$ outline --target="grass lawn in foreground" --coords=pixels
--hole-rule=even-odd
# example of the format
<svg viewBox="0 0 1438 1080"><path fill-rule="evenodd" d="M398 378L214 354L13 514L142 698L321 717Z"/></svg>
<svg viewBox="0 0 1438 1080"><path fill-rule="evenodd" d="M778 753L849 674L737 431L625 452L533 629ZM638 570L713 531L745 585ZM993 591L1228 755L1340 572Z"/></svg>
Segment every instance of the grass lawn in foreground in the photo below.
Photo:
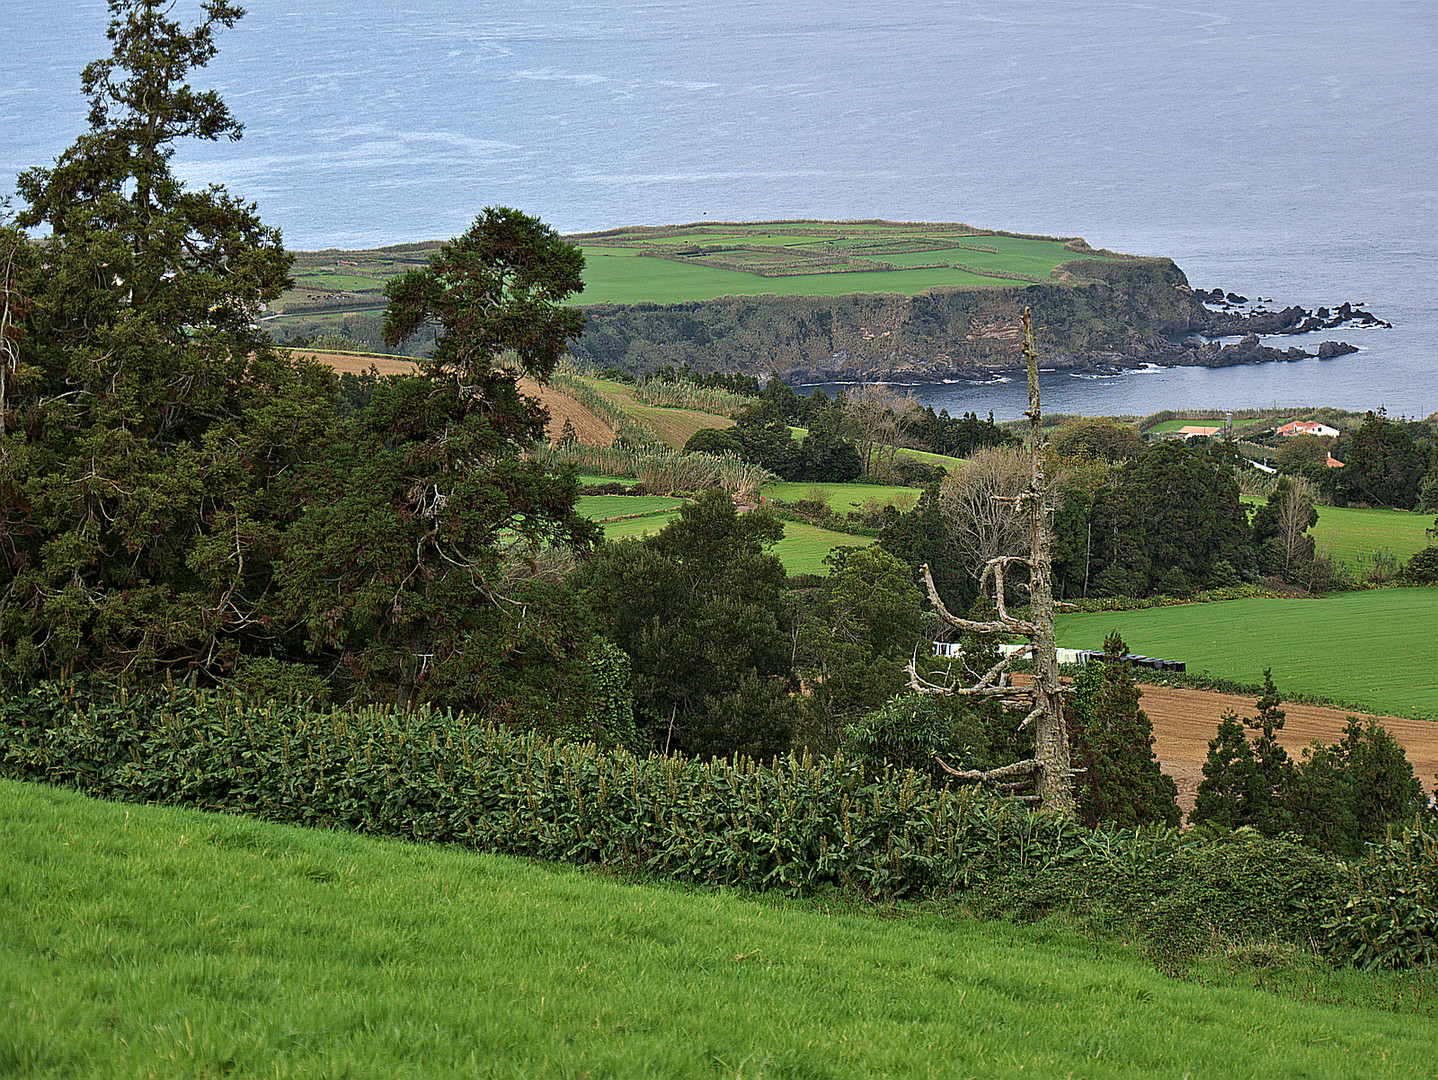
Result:
<svg viewBox="0 0 1438 1080"><path fill-rule="evenodd" d="M1284 979L1247 968L1214 985L1168 979L1126 945L1061 929L974 922L939 912L887 920L853 907L684 891L497 857L171 809L99 802L55 789L0 781L0 996L0 1065L8 1075L90 1077L773 1077L1352 1077L1431 1076L1437 1031L1430 994L1415 1014L1410 984L1404 1016L1384 1009L1403 982L1311 968L1311 984L1285 998L1251 986Z"/></svg>
<svg viewBox="0 0 1438 1080"><path fill-rule="evenodd" d="M1248 599L1147 609L1138 611L1059 614L1055 622L1058 644L1066 648L1101 649L1107 633L1118 630L1131 652L1186 662L1188 673L1204 672L1250 684L1261 684L1263 668L1270 667L1278 690L1303 692L1390 715L1438 717L1438 588L1403 588L1340 593L1314 599Z"/></svg>

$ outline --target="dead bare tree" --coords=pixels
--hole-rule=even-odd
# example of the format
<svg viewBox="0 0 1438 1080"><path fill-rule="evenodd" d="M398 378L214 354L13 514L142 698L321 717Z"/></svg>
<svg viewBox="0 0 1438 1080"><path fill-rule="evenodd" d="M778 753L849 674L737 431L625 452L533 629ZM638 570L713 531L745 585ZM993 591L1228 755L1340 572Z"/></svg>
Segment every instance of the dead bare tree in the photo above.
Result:
<svg viewBox="0 0 1438 1080"><path fill-rule="evenodd" d="M1315 548L1315 542L1306 532L1317 520L1313 505L1317 494L1315 485L1306 477L1295 476L1288 479L1288 486L1278 507L1277 519L1278 537L1284 552L1284 576L1288 576L1295 563L1301 566L1311 562Z"/></svg>
<svg viewBox="0 0 1438 1080"><path fill-rule="evenodd" d="M907 443L906 430L917 421L922 410L913 394L902 396L886 384L860 384L845 393L845 420L848 431L857 442L865 475L882 476L891 471L899 448Z"/></svg>
<svg viewBox="0 0 1438 1080"><path fill-rule="evenodd" d="M1030 707L1023 725L1034 724L1035 757L990 770L955 770L940 762L949 773L959 778L990 784L1013 794L1031 787L1032 791L1015 797L1040 804L1041 808L1071 815L1075 806L1067 734L1064 721L1053 625L1055 604L1050 581L1051 511L1044 469L1044 440L1041 418L1036 350L1030 311L1026 308L1021 319L1029 389L1030 463L1028 488L1013 497L1002 497L1027 518L1030 551L1027 556L999 555L988 560L983 571L984 580L991 578L996 617L991 620L964 619L949 613L940 599L927 564L922 567L930 599L943 621L961 631L981 634L1004 633L1028 637L1029 645L1001 659L968 687L935 683L919 675L916 657L908 665L911 687L922 692L956 694ZM1030 613L1026 620L1008 613L1005 603L1005 571L1010 565L1027 566ZM1032 656L1034 672L1029 687L1013 686L1008 668L1022 656Z"/></svg>

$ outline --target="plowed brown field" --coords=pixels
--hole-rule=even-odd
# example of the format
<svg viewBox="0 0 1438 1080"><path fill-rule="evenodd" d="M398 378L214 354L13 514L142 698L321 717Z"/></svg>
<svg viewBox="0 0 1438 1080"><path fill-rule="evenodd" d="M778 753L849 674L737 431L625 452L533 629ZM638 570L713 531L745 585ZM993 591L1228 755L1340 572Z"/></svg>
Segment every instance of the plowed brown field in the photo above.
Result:
<svg viewBox="0 0 1438 1080"><path fill-rule="evenodd" d="M1140 706L1152 722L1155 735L1155 752L1165 772L1174 778L1185 815L1192 807L1208 749L1224 710L1231 709L1241 717L1251 717L1255 711L1255 698L1168 687L1143 685ZM1278 741L1297 759L1301 759L1302 749L1315 741L1330 744L1338 742L1351 712L1285 701L1285 724ZM1432 792L1438 765L1438 723L1404 717L1374 717L1403 745L1408 759L1426 790Z"/></svg>
<svg viewBox="0 0 1438 1080"><path fill-rule="evenodd" d="M549 386L542 386L533 380L521 379L518 384L523 393L538 398L551 415L547 433L551 440L557 439L561 433L566 419L570 422L582 444L594 446L610 446L614 438L614 431L597 416L585 409L575 401ZM333 353L317 353L295 350L299 356L312 357L342 373L363 373L374 367L383 375L400 374L414 370L410 361L400 359Z"/></svg>

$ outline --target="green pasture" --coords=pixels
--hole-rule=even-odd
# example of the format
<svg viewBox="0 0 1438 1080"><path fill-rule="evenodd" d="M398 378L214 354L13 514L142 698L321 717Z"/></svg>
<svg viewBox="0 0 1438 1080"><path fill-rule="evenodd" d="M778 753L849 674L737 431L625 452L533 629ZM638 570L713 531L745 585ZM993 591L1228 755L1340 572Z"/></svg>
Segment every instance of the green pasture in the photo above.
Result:
<svg viewBox="0 0 1438 1080"><path fill-rule="evenodd" d="M911 296L933 287L986 289L1049 279L1055 269L1086 254L1067 250L1061 240L973 234L954 224L775 222L692 226L669 231L636 229L575 238L585 254L584 290L577 303L673 303L742 295L833 296L860 293L884 293ZM277 307L303 302L305 288L365 292L377 291L392 276L423 264L436 245L417 245L413 250L297 253L294 273L299 287L286 294ZM813 258L851 260L853 269L805 272L802 262ZM641 255L658 249L690 252L699 264ZM709 257L734 261L739 268L702 264ZM865 263L887 264L894 269L867 269ZM336 258L358 264L343 267Z"/></svg>
<svg viewBox="0 0 1438 1080"><path fill-rule="evenodd" d="M380 291L385 280L372 275L360 275L352 273L322 273L296 274L295 279L297 290L316 288L350 291Z"/></svg>
<svg viewBox="0 0 1438 1080"><path fill-rule="evenodd" d="M843 897L807 902L678 889L524 861L175 809L94 801L57 789L0 781L0 1073L18 1076L193 1078L703 1077L758 1078L943 1077L1431 1077L1438 1034L1431 997L1400 977L1334 973L1309 961L1300 971L1213 966L1201 978L1171 979L1127 942L1093 937L1064 925L1014 926L965 919L947 909L873 911Z"/></svg>
<svg viewBox="0 0 1438 1080"><path fill-rule="evenodd" d="M1197 420L1189 419L1175 419L1161 422L1153 426L1144 429L1144 433L1163 434L1176 432L1187 426L1213 426L1215 422L1221 425L1221 421L1212 421L1208 419Z"/></svg>
<svg viewBox="0 0 1438 1080"><path fill-rule="evenodd" d="M761 491L764 496L786 502L807 501L820 502L836 512L843 514L860 511L876 511L891 505L902 511L912 509L922 493L920 489L910 487L844 483L777 482L765 486Z"/></svg>
<svg viewBox="0 0 1438 1080"><path fill-rule="evenodd" d="M824 529L801 522L783 521L785 537L772 548L772 553L779 558L790 575L807 574L826 575L829 571L823 560L838 546L866 547L874 543L874 539ZM680 515L677 507L671 510L656 510L643 516L604 521L602 526L606 540L621 540L653 535ZM607 511L601 515L590 501L600 499L638 500L645 497L605 496L582 497L579 512L592 520L617 516Z"/></svg>
<svg viewBox="0 0 1438 1080"><path fill-rule="evenodd" d="M1426 534L1435 524L1435 515L1383 508L1359 508L1318 505L1318 522L1309 531L1319 551L1325 551L1337 561L1361 570L1364 561L1370 562L1376 552L1382 551L1394 556L1400 565L1419 551L1436 542ZM1266 504L1266 499L1244 495L1241 500L1251 509Z"/></svg>
<svg viewBox="0 0 1438 1080"><path fill-rule="evenodd" d="M585 249L585 289L574 301L582 305L602 303L631 304L647 302L662 304L712 300L727 296L837 296L858 293L882 293L912 296L933 287L992 288L1014 283L949 268L809 274L769 277L681 263L659 258L643 258L611 251Z"/></svg>
<svg viewBox="0 0 1438 1080"><path fill-rule="evenodd" d="M668 513L658 513L638 518L604 522L602 526L606 540L621 540L653 535L680 516L676 510Z"/></svg>
<svg viewBox="0 0 1438 1080"><path fill-rule="evenodd" d="M898 457L914 460L941 467L951 471L962 466L964 459L911 448L898 448Z"/></svg>
<svg viewBox="0 0 1438 1080"><path fill-rule="evenodd" d="M1381 550L1393 555L1401 564L1434 541L1425 534L1435 523L1434 514L1385 509L1361 509L1342 507L1318 506L1318 523L1309 530L1319 550L1329 552L1335 560L1357 567Z"/></svg>
<svg viewBox="0 0 1438 1080"><path fill-rule="evenodd" d="M670 496L581 496L576 507L579 514L593 521L601 522L606 540L628 539L655 533L677 517L686 500Z"/></svg>
<svg viewBox="0 0 1438 1080"><path fill-rule="evenodd" d="M1249 684L1261 684L1263 669L1270 667L1278 690L1321 696L1384 715L1438 717L1438 593L1438 588L1402 588L1341 593L1312 599L1246 599L1118 612L1060 614L1055 621L1057 642L1064 648L1101 649L1106 635L1117 629L1132 652L1185 662L1191 675L1203 672Z"/></svg>

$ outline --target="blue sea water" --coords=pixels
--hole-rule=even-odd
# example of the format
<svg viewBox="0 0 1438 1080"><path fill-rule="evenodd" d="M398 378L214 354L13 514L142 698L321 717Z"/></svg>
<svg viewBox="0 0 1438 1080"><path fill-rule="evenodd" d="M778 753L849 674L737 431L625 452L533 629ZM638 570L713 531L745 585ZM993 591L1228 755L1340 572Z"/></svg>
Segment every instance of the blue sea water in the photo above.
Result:
<svg viewBox="0 0 1438 1080"><path fill-rule="evenodd" d="M295 249L371 246L461 233L483 205L516 205L568 233L634 224L787 218L958 220L993 229L1083 237L1096 247L1173 257L1194 284L1307 307L1361 300L1395 328L1333 331L1362 350L1341 359L1213 370L1172 369L1091 381L1053 373L1043 384L1046 411L1143 414L1161 408L1326 404L1422 417L1438 410L1438 14L1430 0L1388 2L1012 0L1000 5L914 0L902 4L851 0L510 0L467 8L434 0L249 0L247 18L219 35L220 54L194 83L218 88L247 128L242 142L181 148L175 166L191 184L220 183L251 200ZM78 71L107 50L104 0L0 1L0 193L19 170L51 161L85 126ZM934 404L1009 418L1025 406L1021 384L998 383L925 392ZM197 0L176 0L174 15L192 19Z"/></svg>

